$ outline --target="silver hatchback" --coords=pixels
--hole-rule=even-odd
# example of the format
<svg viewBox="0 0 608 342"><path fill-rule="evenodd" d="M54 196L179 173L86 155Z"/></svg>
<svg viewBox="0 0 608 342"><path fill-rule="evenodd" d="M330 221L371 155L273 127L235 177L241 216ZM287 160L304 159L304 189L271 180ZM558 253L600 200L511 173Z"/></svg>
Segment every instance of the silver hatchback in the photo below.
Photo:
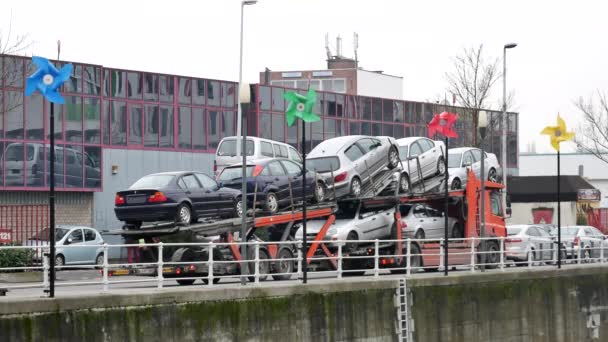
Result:
<svg viewBox="0 0 608 342"><path fill-rule="evenodd" d="M386 168L393 169L400 165L397 141L391 137L360 136L346 136L325 140L315 147L307 156L307 168L314 170L322 176L329 187L335 186L336 197L352 196L359 197L362 192L363 186Z"/></svg>

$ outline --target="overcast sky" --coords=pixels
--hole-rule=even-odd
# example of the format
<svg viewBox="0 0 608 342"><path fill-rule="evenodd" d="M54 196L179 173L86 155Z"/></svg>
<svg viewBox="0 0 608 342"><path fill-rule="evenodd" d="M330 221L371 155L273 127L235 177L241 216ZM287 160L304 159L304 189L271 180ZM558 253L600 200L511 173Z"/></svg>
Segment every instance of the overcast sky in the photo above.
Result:
<svg viewBox="0 0 608 342"><path fill-rule="evenodd" d="M520 113L520 149L528 142L536 139L538 152L549 152L548 138L538 135L544 126L555 123L557 112L561 113L570 127L576 127L581 117L571 103L580 96L586 96L598 89L608 91L607 3L603 1L493 1L313 0L259 0L258 5L246 7L243 80L254 83L259 81L258 73L267 67L272 70L325 69L325 34L329 32L333 46L337 34L342 35L344 55L352 56L352 34L358 32L360 66L404 77L404 99L424 101L444 94L446 87L445 72L451 70L451 58L467 47L483 44L489 58L502 58L502 45L515 41L519 47L508 51L507 88L515 91L516 110ZM237 81L238 75L240 0L156 1L79 1L1 0L0 5L0 24L5 34L12 9L13 33L29 34L34 44L28 53L56 58L56 40L62 41L61 59L107 66ZM492 93L494 103L501 101L502 85L500 80Z"/></svg>

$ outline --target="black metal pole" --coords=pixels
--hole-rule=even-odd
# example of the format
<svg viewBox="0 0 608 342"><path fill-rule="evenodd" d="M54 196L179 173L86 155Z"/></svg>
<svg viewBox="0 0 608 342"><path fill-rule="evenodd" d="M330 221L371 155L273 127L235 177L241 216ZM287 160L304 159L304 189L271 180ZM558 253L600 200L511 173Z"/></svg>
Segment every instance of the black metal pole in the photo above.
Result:
<svg viewBox="0 0 608 342"><path fill-rule="evenodd" d="M241 115L241 132L237 132L237 134L242 136L241 146L242 164L242 180L241 189L242 193L241 202L242 208L241 221L241 229L240 234L242 243L240 252L242 261L249 259L247 252L247 225L246 221L247 215L247 184L246 171L247 167L246 156L247 120L247 115L249 107L249 103L241 103L239 98L239 104L241 108L239 115ZM241 262L241 284L245 285L247 281L246 277L249 273L249 264L246 262Z"/></svg>
<svg viewBox="0 0 608 342"><path fill-rule="evenodd" d="M444 216L445 220L444 233L444 275L448 276L448 215L449 189L448 160L448 138L446 135L445 140L445 159L444 157L445 163L445 211Z"/></svg>
<svg viewBox="0 0 608 342"><path fill-rule="evenodd" d="M302 120L302 137L301 141L302 145L302 155L303 173L302 192L303 206L302 215L303 243L302 247L303 253L303 261L302 265L303 271L303 283L306 284L307 282L307 238L306 207L306 174L307 176L306 167L306 151L305 146L306 138L305 134L306 130L305 129L306 123Z"/></svg>
<svg viewBox="0 0 608 342"><path fill-rule="evenodd" d="M50 102L50 122L49 126L50 134L50 180L49 191L50 235L50 280L49 297L53 299L55 291L55 239L55 178L54 180L55 172L55 153L54 120L54 103Z"/></svg>
<svg viewBox="0 0 608 342"><path fill-rule="evenodd" d="M557 154L557 210L558 232L558 256L557 261L558 268L561 268L561 214L560 185L560 152L558 149Z"/></svg>

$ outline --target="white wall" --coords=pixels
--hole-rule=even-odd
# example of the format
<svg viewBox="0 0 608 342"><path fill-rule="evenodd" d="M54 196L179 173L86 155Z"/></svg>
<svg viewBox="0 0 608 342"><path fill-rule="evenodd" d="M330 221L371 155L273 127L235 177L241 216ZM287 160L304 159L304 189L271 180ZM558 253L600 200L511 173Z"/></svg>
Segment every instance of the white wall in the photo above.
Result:
<svg viewBox="0 0 608 342"><path fill-rule="evenodd" d="M357 70L357 95L403 100L403 78L401 77L392 76L363 70Z"/></svg>
<svg viewBox="0 0 608 342"><path fill-rule="evenodd" d="M529 224L534 222L532 210L535 208L553 208L553 214L552 223L557 224L557 202L548 202L546 203L511 203L512 214L511 217L506 220L507 224ZM576 225L576 202L561 202L561 222L562 226L567 225Z"/></svg>
<svg viewBox="0 0 608 342"><path fill-rule="evenodd" d="M172 171L200 171L209 175L213 175L213 165L214 155L204 153L130 150L114 149L103 149L103 192L94 193L93 226L99 229L119 229L122 225L116 218L114 212L114 201L116 192L126 189L137 180L143 176L152 173ZM117 175L112 175L112 165L118 165L118 171Z"/></svg>

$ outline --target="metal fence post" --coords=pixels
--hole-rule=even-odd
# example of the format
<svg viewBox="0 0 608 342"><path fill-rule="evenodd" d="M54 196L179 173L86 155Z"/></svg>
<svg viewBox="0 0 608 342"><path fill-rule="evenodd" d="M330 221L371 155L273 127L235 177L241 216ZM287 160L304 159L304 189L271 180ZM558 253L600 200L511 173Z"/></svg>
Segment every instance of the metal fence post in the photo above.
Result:
<svg viewBox="0 0 608 342"><path fill-rule="evenodd" d="M214 247L213 244L209 244L208 249L208 262L207 266L208 270L208 286L213 286L214 266L214 260L213 251Z"/></svg>
<svg viewBox="0 0 608 342"><path fill-rule="evenodd" d="M341 279L342 277L342 243L338 243L338 247L337 270L337 275L338 279Z"/></svg>
<svg viewBox="0 0 608 342"><path fill-rule="evenodd" d="M532 268L533 252L530 250L528 253L528 268Z"/></svg>
<svg viewBox="0 0 608 342"><path fill-rule="evenodd" d="M443 238L441 239L440 248L440 257L439 266L439 270L444 270L444 267L447 267L447 265L444 265L444 250L445 238Z"/></svg>
<svg viewBox="0 0 608 342"><path fill-rule="evenodd" d="M297 275L300 280L302 277L302 252L301 248L298 247L297 250Z"/></svg>
<svg viewBox="0 0 608 342"><path fill-rule="evenodd" d="M475 252L475 237L472 237L471 240L471 252L470 250L471 258L471 272L475 272L475 261L476 257Z"/></svg>
<svg viewBox="0 0 608 342"><path fill-rule="evenodd" d="M505 267L504 258L504 251L505 239L504 237L500 237L500 270L503 271L504 271L504 265Z"/></svg>
<svg viewBox="0 0 608 342"><path fill-rule="evenodd" d="M581 264L581 254L582 244L581 242L577 251L577 264Z"/></svg>
<svg viewBox="0 0 608 342"><path fill-rule="evenodd" d="M158 290L163 288L163 243L159 241L158 245L158 249L157 270L157 280L158 282L157 286Z"/></svg>
<svg viewBox="0 0 608 342"><path fill-rule="evenodd" d="M410 275L411 273L412 268L411 267L411 239L409 238L407 239L406 252L406 271L407 275Z"/></svg>
<svg viewBox="0 0 608 342"><path fill-rule="evenodd" d="M377 239L375 239L375 243L374 262L374 277L379 277L379 240Z"/></svg>
<svg viewBox="0 0 608 342"><path fill-rule="evenodd" d="M103 290L104 292L108 291L109 286L108 271L108 247L107 243L103 243L103 272L102 270L103 277Z"/></svg>
<svg viewBox="0 0 608 342"><path fill-rule="evenodd" d="M44 253L42 250L43 254L43 290L46 291L48 290L50 285L49 280L49 270L50 272L49 263L49 258L48 254Z"/></svg>
<svg viewBox="0 0 608 342"><path fill-rule="evenodd" d="M259 255L259 241L256 240L255 243L255 266L254 275L255 279L254 283L257 285L259 285L260 281L260 272L259 268L260 264Z"/></svg>
<svg viewBox="0 0 608 342"><path fill-rule="evenodd" d="M604 261L604 247L600 245L600 263L603 263Z"/></svg>

